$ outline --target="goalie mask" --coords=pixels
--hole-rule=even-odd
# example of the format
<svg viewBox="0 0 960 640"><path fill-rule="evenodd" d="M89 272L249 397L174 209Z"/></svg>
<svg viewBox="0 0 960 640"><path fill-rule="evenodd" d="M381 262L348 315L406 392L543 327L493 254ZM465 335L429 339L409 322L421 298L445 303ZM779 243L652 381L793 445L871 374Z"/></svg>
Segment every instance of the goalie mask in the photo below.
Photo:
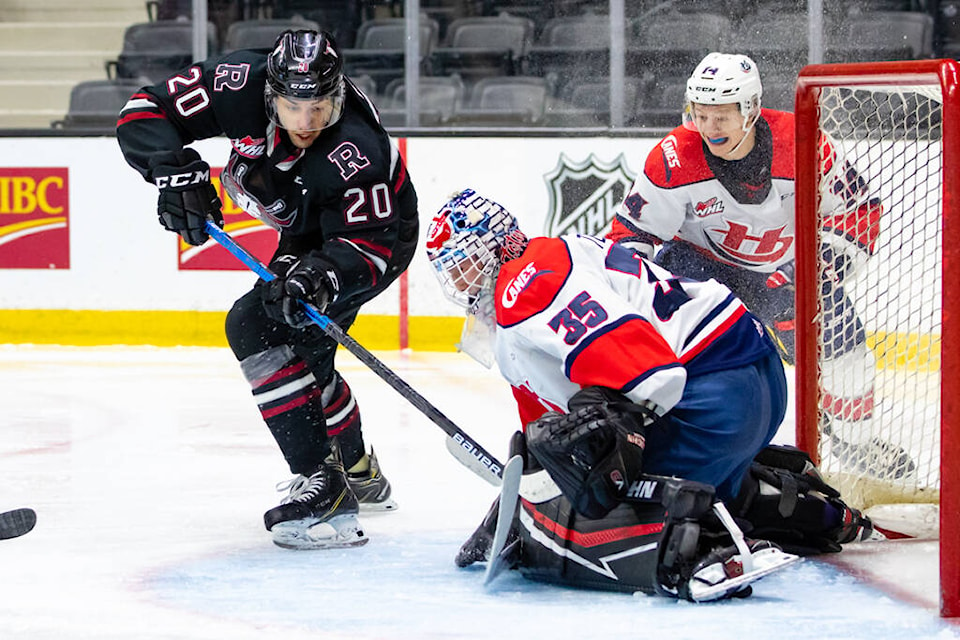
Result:
<svg viewBox="0 0 960 640"><path fill-rule="evenodd" d="M438 212L429 226L426 245L427 255L434 269L445 295L458 305L470 309L476 305L484 288L490 286L498 271L502 261L518 257L526 245L526 238L519 229L515 218L502 206L479 195L470 188L454 195Z"/></svg>
<svg viewBox="0 0 960 640"><path fill-rule="evenodd" d="M759 118L762 93L762 85L756 65L748 56L736 54L724 54L715 52L709 54L699 63L687 82L683 118L683 123L686 128L696 130L695 113L696 105L711 105L736 104L743 119L742 128L743 132L749 132Z"/></svg>
<svg viewBox="0 0 960 640"><path fill-rule="evenodd" d="M342 70L343 64L341 56L331 35L323 31L301 30L295 31L287 30L280 35L273 50L267 57L267 81L264 94L266 111L270 120L283 129L301 132L318 131L334 125L339 121L343 109L345 90Z"/></svg>

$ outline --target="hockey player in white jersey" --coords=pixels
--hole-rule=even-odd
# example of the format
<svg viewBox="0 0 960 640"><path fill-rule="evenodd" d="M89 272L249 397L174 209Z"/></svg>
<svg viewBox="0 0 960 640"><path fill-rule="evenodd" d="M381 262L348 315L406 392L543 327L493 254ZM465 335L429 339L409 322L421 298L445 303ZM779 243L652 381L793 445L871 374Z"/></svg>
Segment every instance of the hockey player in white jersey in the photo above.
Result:
<svg viewBox="0 0 960 640"><path fill-rule="evenodd" d="M762 83L755 63L745 55L710 53L697 66L687 82L683 124L668 133L648 155L642 172L620 206L607 237L637 249L670 271L696 280L714 279L727 285L773 332L785 361L794 362L794 291L795 227L794 114L762 107ZM823 377L826 433L838 435L834 450L849 467L867 464L862 455L870 451L871 473L893 477L913 472L913 463L902 450L875 451L876 447L842 446L849 441L868 440L874 405L875 358L867 345L863 325L843 287L874 252L883 207L853 166L838 156L826 138L821 143L821 154L828 177L820 197L834 214L826 219L821 257L825 266L821 287L825 327ZM844 392L838 392L837 376L846 377Z"/></svg>
<svg viewBox="0 0 960 640"><path fill-rule="evenodd" d="M474 325L486 326L499 370L512 387L525 433L515 436L511 449L526 460L511 563L533 579L604 589L652 592L699 601L744 594L745 585L794 559L762 536L746 542L724 504L746 519L764 523L755 532L768 530L806 547L836 546L855 537L870 524L840 503L809 495L811 476L793 453L770 454L767 446L779 427L786 408L786 383L782 364L763 326L726 287L714 281L699 282L678 278L623 245L586 236L527 239L504 207L467 189L443 206L428 229L427 254L448 297L469 310ZM804 505L797 513L781 508L778 499L761 498L754 458L763 451L774 468L796 480L787 502ZM458 554L457 565L486 560L496 507ZM768 496L781 494L768 483Z"/></svg>

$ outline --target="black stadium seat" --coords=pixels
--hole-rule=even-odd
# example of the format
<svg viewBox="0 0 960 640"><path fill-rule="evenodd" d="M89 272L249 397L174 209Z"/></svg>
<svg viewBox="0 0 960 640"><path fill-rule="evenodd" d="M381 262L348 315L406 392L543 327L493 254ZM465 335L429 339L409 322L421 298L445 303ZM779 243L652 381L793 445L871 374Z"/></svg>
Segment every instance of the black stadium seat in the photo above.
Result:
<svg viewBox="0 0 960 640"><path fill-rule="evenodd" d="M272 50L280 33L288 29L292 30L305 29L320 29L319 24L312 20L300 19L253 19L234 22L228 27L224 42L223 52L229 52L242 49L249 49L265 51Z"/></svg>
<svg viewBox="0 0 960 640"><path fill-rule="evenodd" d="M192 63L193 31L191 22L178 20L164 20L132 24L125 30L122 49L117 59L106 63L107 78L141 78L156 82ZM215 25L208 22L207 35L208 56L218 53L218 42Z"/></svg>
<svg viewBox="0 0 960 640"><path fill-rule="evenodd" d="M110 80L94 80L80 82L71 89L68 111L63 120L54 121L51 125L55 128L70 129L93 129L111 131L115 129L120 110L134 93L142 87L142 82L135 79L114 79Z"/></svg>

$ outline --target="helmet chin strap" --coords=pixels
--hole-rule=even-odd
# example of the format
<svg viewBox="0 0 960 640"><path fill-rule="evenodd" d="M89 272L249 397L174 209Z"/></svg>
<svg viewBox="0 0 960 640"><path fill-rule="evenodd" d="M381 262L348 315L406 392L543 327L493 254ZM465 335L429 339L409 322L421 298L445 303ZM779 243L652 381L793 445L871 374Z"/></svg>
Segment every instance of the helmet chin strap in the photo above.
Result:
<svg viewBox="0 0 960 640"><path fill-rule="evenodd" d="M757 110L754 115L749 121L749 125L747 125L745 120L743 129L745 133L738 143L727 155L735 155L737 152L748 138L756 123L759 118L759 110Z"/></svg>

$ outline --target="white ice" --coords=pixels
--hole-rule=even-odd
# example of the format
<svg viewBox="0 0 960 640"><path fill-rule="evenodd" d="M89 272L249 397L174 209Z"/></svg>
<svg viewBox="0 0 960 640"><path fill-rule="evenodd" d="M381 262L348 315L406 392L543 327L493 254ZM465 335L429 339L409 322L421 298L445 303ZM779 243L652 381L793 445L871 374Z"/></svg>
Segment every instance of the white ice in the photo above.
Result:
<svg viewBox="0 0 960 640"><path fill-rule="evenodd" d="M366 440L374 446L400 506L397 512L361 517L370 544L355 549L299 552L275 548L262 524L262 513L279 501L273 486L290 474L258 414L232 355L225 349L77 348L0 346L0 511L28 505L39 513L35 530L20 538L0 541L0 639L37 639L247 639L540 638L580 640L595 638L817 638L960 638L960 627L937 617L935 542L850 549L827 559L811 559L759 582L750 599L698 605L650 597L591 592L534 584L511 571L484 591L482 566L458 571L452 562L458 547L479 522L497 491L449 456L440 429L347 352L338 354L339 365L362 407ZM499 377L460 354L376 354L451 419L504 460L507 438L517 425L513 400ZM777 439L789 441L792 420Z"/></svg>

